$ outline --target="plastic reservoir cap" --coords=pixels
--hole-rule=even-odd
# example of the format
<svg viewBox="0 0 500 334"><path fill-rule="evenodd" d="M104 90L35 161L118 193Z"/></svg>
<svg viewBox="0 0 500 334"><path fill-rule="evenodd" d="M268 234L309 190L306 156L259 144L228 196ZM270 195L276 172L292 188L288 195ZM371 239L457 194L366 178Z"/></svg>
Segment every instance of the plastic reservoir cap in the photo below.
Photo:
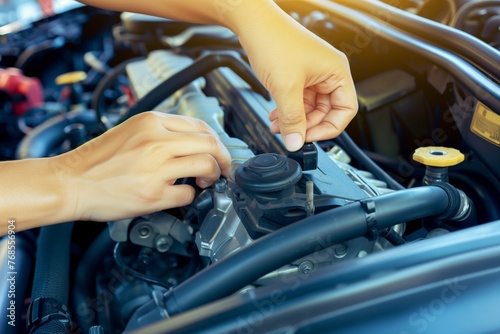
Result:
<svg viewBox="0 0 500 334"><path fill-rule="evenodd" d="M62 74L56 77L55 82L58 85L65 85L77 83L84 81L87 77L86 73L82 71L77 71L73 72L70 72Z"/></svg>
<svg viewBox="0 0 500 334"><path fill-rule="evenodd" d="M302 171L299 164L295 160L273 153L267 153L251 158L241 165L240 165L235 174L235 180L238 185L247 191L254 193L270 193L284 190L295 185L300 179L302 175Z"/></svg>
<svg viewBox="0 0 500 334"><path fill-rule="evenodd" d="M453 148L432 146L430 147L423 147L416 149L413 155L414 160L427 166L440 167L447 167L456 165L463 161L465 157L459 150Z"/></svg>

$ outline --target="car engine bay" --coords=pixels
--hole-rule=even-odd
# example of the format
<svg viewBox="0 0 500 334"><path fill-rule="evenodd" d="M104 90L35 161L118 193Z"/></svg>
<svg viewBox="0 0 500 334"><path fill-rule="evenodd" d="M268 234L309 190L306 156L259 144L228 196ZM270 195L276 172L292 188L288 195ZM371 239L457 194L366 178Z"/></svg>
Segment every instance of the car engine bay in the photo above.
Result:
<svg viewBox="0 0 500 334"><path fill-rule="evenodd" d="M15 298L7 297L12 288L4 263L8 263L9 235L0 240L0 309L8 311L0 326L0 333L308 333L312 332L359 333L499 333L497 309L500 288L500 1L366 0L278 0L278 4L298 22L347 55L358 94L359 112L339 138L305 145L299 152L287 152L280 136L270 133L268 114L275 106L273 99L257 79L236 36L226 28L175 21L133 13L120 13L83 6L29 23L0 27L0 160L51 157L75 148L135 115L152 110L202 119L217 133L231 155L232 173L205 190L197 187L192 179L177 180L196 188L196 199L188 206L112 222L72 222L15 233L16 267ZM14 299L17 312L16 326L9 325L9 307Z"/></svg>

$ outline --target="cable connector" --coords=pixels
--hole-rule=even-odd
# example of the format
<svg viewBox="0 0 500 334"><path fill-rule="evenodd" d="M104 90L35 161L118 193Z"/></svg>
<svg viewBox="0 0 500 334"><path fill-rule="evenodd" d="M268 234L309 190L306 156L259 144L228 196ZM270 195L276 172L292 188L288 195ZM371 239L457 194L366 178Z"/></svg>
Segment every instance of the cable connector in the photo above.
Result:
<svg viewBox="0 0 500 334"><path fill-rule="evenodd" d="M375 203L372 199L360 200L361 207L365 212L367 227L367 232L366 236L368 240L373 241L379 237L379 231L378 224L376 216L376 207Z"/></svg>
<svg viewBox="0 0 500 334"><path fill-rule="evenodd" d="M299 150L295 152L288 152L287 156L292 159L298 162L303 171L316 170L318 163L318 151L316 145L313 143L305 143L303 147Z"/></svg>

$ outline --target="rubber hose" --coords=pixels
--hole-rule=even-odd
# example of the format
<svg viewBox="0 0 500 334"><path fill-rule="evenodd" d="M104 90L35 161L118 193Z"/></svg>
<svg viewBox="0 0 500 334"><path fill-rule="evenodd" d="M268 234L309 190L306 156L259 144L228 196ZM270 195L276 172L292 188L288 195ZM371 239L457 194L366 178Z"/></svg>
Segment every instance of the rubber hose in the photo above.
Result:
<svg viewBox="0 0 500 334"><path fill-rule="evenodd" d="M342 147L350 155L354 158L365 168L370 172L378 179L387 183L388 187L394 190L401 190L406 189L396 181L373 161L373 160L368 157L365 152L360 149L359 147L345 131L339 135L336 139Z"/></svg>
<svg viewBox="0 0 500 334"><path fill-rule="evenodd" d="M399 234L391 228L388 228L382 235L383 239L384 238L390 243L395 246L401 245L406 243L405 239Z"/></svg>
<svg viewBox="0 0 500 334"><path fill-rule="evenodd" d="M222 67L227 67L231 69L253 88L257 92L265 98L269 100L270 98L269 94L255 76L249 66L245 63L234 53L215 53L202 56L193 62L192 64L178 72L160 84L150 91L131 108L121 119L120 123L137 114L147 111L152 110L167 98L181 88L189 84L194 80L206 74L215 69Z"/></svg>
<svg viewBox="0 0 500 334"><path fill-rule="evenodd" d="M396 8L378 1L370 0L357 1L345 0L335 0L339 3L362 11L368 14L379 13L381 21L385 18L387 23L428 40L433 43L460 55L468 59L480 67L493 78L498 78L500 75L500 69L498 65L500 61L500 57L497 50L471 35L467 33L430 20ZM381 15L389 13L386 17ZM498 3L498 1L489 1L494 2Z"/></svg>
<svg viewBox="0 0 500 334"><path fill-rule="evenodd" d="M500 31L500 15L495 15L487 20L481 33L481 38L488 40L488 39L492 41L497 33ZM500 8L500 4L499 2L499 6Z"/></svg>
<svg viewBox="0 0 500 334"><path fill-rule="evenodd" d="M14 67L23 70L28 66L26 65L34 60L36 55L40 53L63 48L66 44L66 38L60 36L53 39L47 40L27 47L21 54L17 59Z"/></svg>
<svg viewBox="0 0 500 334"><path fill-rule="evenodd" d="M43 324L33 331L32 334L67 334L68 332L65 326L60 322L56 321L52 321L44 324Z"/></svg>
<svg viewBox="0 0 500 334"><path fill-rule="evenodd" d="M65 223L42 228L38 240L37 254L34 280L33 284L32 299L44 297L51 297L57 299L66 305L68 301L69 273L69 261L71 234L74 223Z"/></svg>
<svg viewBox="0 0 500 334"><path fill-rule="evenodd" d="M458 10L454 20L451 25L458 29L464 29L464 24L469 14L474 10L483 8L488 7L493 7L497 6L500 7L500 0L485 0L481 1L477 1L469 2L465 4ZM497 65L498 67L498 62Z"/></svg>
<svg viewBox="0 0 500 334"><path fill-rule="evenodd" d="M126 68L128 64L139 61L144 60L143 56L137 58L133 58L122 62L111 69L109 71L99 82L94 91L93 98L91 103L91 107L97 115L97 119L101 132L107 131L109 127L105 122L104 116L106 107L105 100L105 91L113 86L116 82L120 76L126 74Z"/></svg>
<svg viewBox="0 0 500 334"><path fill-rule="evenodd" d="M342 207L315 215L260 238L248 246L212 265L168 292L165 296L166 307L169 314L175 315L229 295L235 292L266 274L300 258L332 245L365 235L367 231L367 215L360 202L355 202ZM449 198L446 191L436 186L423 187L408 189L375 197L369 199L376 209L376 220L378 224L378 229L386 228L402 222L440 214L448 210Z"/></svg>
<svg viewBox="0 0 500 334"><path fill-rule="evenodd" d="M405 245L404 250L392 249L355 260L339 263L334 267L322 268L301 281L276 284L258 288L242 294L237 294L175 317L174 319L166 319L135 331L126 331L127 334L150 333L214 333L218 332L233 333L272 333L285 332L302 333L325 333L325 329L302 330L296 321L293 325L289 320L291 313L306 312L304 318L322 320L317 316L319 308L314 306L315 301L330 303L337 312L330 311L328 316L340 318L336 325L342 326L342 318L347 307L364 303L368 305L379 305L381 300L386 301L385 295L405 291L434 284L439 281L449 288L459 276L478 277L472 273L478 273L486 269L490 273L497 268L495 258L499 252L500 222L493 222L485 226L477 227L433 239ZM276 322L290 327L272 330L264 324L274 317ZM418 305L411 298L400 304L403 308L409 305L418 310ZM365 303L368 299L373 301L377 294L381 297L374 303ZM428 300L436 300L437 288ZM495 322L487 321L487 327L498 326ZM485 330L476 333L497 333L498 331ZM487 282L494 286L497 281L490 278ZM379 283L387 279L386 286L382 288ZM357 333L361 331L345 330L341 332ZM308 310L315 310L315 315L309 314ZM339 327L334 325L329 329L334 328L336 333ZM401 324L405 320L404 316L400 316ZM257 313L259 321L253 321ZM354 276L344 274L354 272ZM468 297L471 297L467 288ZM454 238L459 233L458 239ZM405 272L404 276L399 274Z"/></svg>
<svg viewBox="0 0 500 334"><path fill-rule="evenodd" d="M73 304L73 308L76 322L83 333L87 333L93 325L97 324L89 318L85 318L84 316L89 316L93 310L88 301L89 296L95 295L95 279L97 272L101 267L101 261L107 255L112 253L115 242L110 238L108 229L106 227L91 244L81 259L78 265L75 276L74 284L72 292Z"/></svg>
<svg viewBox="0 0 500 334"><path fill-rule="evenodd" d="M79 110L65 113L50 119L35 128L21 140L16 153L17 159L39 158L48 156L52 149L63 142L67 138L64 132L64 128L68 125L76 123L81 123L87 126L95 126L96 122L96 115L91 110Z"/></svg>

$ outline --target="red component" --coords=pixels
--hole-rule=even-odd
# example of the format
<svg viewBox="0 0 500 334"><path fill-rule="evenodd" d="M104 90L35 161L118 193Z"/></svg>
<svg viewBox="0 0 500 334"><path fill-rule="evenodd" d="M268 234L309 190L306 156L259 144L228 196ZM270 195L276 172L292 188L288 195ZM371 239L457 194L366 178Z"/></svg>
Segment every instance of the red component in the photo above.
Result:
<svg viewBox="0 0 500 334"><path fill-rule="evenodd" d="M5 91L12 96L22 96L24 101L14 102L13 105L14 111L16 116L21 116L29 109L38 106L43 103L43 92L41 82L37 79L24 76L20 70L15 68L9 68L5 69L0 69L0 89Z"/></svg>

